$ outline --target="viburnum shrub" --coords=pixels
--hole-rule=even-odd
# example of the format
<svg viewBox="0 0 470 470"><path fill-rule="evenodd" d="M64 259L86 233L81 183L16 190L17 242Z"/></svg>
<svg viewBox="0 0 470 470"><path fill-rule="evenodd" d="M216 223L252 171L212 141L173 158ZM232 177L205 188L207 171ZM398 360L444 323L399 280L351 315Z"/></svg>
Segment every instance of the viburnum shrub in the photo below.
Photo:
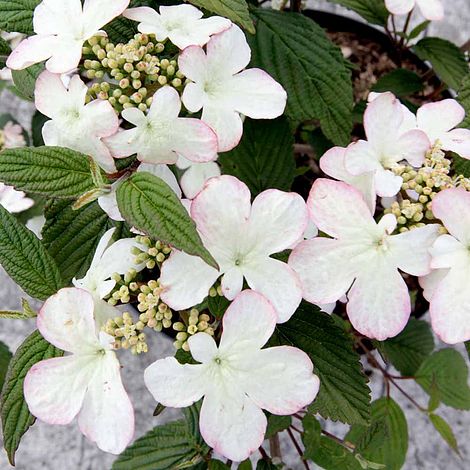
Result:
<svg viewBox="0 0 470 470"><path fill-rule="evenodd" d="M76 419L79 430L102 451L118 455L113 470L205 468L286 469L282 451L290 444L297 458L293 468L311 468L312 463L328 470L398 469L405 465L409 433L405 414L393 397L399 397L421 412L449 446L459 452L454 432L437 409L442 404L462 410L470 410L467 364L459 351L448 346L470 341L470 77L467 53L446 40L422 35L431 20L443 20L444 10L440 0L331 0L357 12L369 22L383 27L393 68L377 72L363 92L360 64L351 64L345 43L341 51L296 1L273 3L239 0L191 0L187 3L141 0L0 0L0 62L2 83L35 106L31 136L10 116L0 116L0 263L13 280L42 306L23 298L23 311L0 311L1 319L36 322L36 329L13 354L0 342L0 400L4 447L12 465L21 439L36 419L52 425L67 425ZM131 370L133 380L144 382L155 402L146 419L168 407L184 409L182 419L158 426L135 441L134 396L129 397L121 373L131 354L153 358L143 374ZM155 348L163 333L173 338L174 354L157 360ZM368 374L384 380L383 396L370 392ZM350 426L342 435L332 430L332 420ZM420 398L412 389L415 382L424 390ZM412 17L427 19L411 29Z"/></svg>

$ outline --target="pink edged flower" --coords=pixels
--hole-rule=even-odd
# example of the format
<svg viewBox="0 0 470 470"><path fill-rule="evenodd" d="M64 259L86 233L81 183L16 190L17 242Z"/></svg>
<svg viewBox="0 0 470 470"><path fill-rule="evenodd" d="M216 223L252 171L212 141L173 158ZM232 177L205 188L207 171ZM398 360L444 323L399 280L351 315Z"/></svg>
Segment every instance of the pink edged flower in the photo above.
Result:
<svg viewBox="0 0 470 470"><path fill-rule="evenodd" d="M211 178L221 176L221 171L219 165L215 162L199 163L195 163L188 160L183 157L179 157L176 165L180 170L185 170L180 179L181 188L188 199L194 199L204 186L206 182Z"/></svg>
<svg viewBox="0 0 470 470"><path fill-rule="evenodd" d="M132 20L139 22L138 29L141 33L148 34L155 34L157 41L164 41L168 39L181 50L193 45L203 46L209 41L211 36L227 29L232 25L231 21L225 18L218 16L214 16L207 18L203 18L203 13L198 9L191 5L176 5L172 6L159 6L159 12L149 7L144 7L132 8L125 11L123 16Z"/></svg>
<svg viewBox="0 0 470 470"><path fill-rule="evenodd" d="M114 160L109 150L101 140L116 133L119 127L119 122L117 114L108 102L98 100L85 104L85 100L87 92L87 87L77 74L73 76L67 89L62 82L60 76L46 71L39 76L36 83L35 96L35 105L40 112L50 118L43 127L42 134L46 145L66 147L92 157L102 169L111 174L116 171Z"/></svg>
<svg viewBox="0 0 470 470"><path fill-rule="evenodd" d="M7 149L25 147L27 143L23 134L24 130L19 124L15 124L11 121L6 123L6 124L0 132L2 132L4 141L3 144L3 148Z"/></svg>
<svg viewBox="0 0 470 470"><path fill-rule="evenodd" d="M385 0L385 4L388 11L396 15L405 15L412 11L417 5L427 20L442 20L444 17L444 8L441 0Z"/></svg>
<svg viewBox="0 0 470 470"><path fill-rule="evenodd" d="M432 209L435 217L441 220L449 233L438 237L430 250L432 257L431 266L434 270L431 278L428 277L421 281L425 288L426 295L430 302L430 314L433 329L443 342L454 344L470 340L470 295L468 287L470 283L470 193L462 189L451 188L438 193L432 201Z"/></svg>
<svg viewBox="0 0 470 470"><path fill-rule="evenodd" d="M392 197L398 193L403 182L401 177L394 174L393 169L402 161L407 160L412 166L420 167L424 161L426 153L430 146L429 140L424 132L416 128L416 119L413 114L408 111L392 93L375 94L373 101L368 104L364 117L364 124L367 140L361 140L348 146L345 158L345 168L351 174L357 176L372 172L374 173L374 182L376 194L383 197Z"/></svg>
<svg viewBox="0 0 470 470"><path fill-rule="evenodd" d="M34 205L34 200L28 198L24 192L15 190L14 187L5 185L5 184L0 182L0 205L4 207L8 212L13 213L17 213L22 212L30 208Z"/></svg>
<svg viewBox="0 0 470 470"><path fill-rule="evenodd" d="M303 287L303 295L306 300L317 305L334 302L348 292L347 312L350 320L355 329L366 336L380 340L395 336L406 326L410 312L410 299L407 286L398 270L416 276L424 276L431 271L431 257L428 251L438 234L438 225L430 225L397 235L391 235L396 227L396 219L392 214L386 215L377 224L360 192L355 188L342 182L319 179L313 185L307 204L312 219L321 231L333 238L320 237L300 243L291 254L288 264L299 274Z"/></svg>
<svg viewBox="0 0 470 470"><path fill-rule="evenodd" d="M179 67L181 72L193 82L186 85L182 96L183 103L190 112L197 112L202 109L202 120L213 128L218 136L219 151L223 152L233 149L240 141L243 131L242 115L255 119L273 119L283 114L288 96L282 86L263 70L255 68L244 70L251 60L251 51L244 34L238 26L234 25L227 30L212 37L206 48L206 53L201 46L190 46L179 55Z"/></svg>
<svg viewBox="0 0 470 470"><path fill-rule="evenodd" d="M262 408L275 415L291 415L311 403L319 391L319 379L313 372L313 365L307 354L297 348L284 346L261 349L272 335L276 325L276 314L271 304L261 295L250 290L239 293L223 317L223 331L219 346L209 334L199 333L191 337L188 341L193 358L201 364L182 365L173 357L158 360L145 371L145 383L157 402L170 407L187 407L204 397L200 415L200 431L205 441L217 452L234 461L242 461L262 445L267 425L267 420Z"/></svg>
<svg viewBox="0 0 470 470"><path fill-rule="evenodd" d="M40 420L50 424L65 425L71 423L77 416L79 429L90 441L95 442L101 450L115 454L121 453L133 438L134 430L134 411L128 395L122 385L119 362L112 347L113 337L98 331L94 316L94 304L92 296L84 290L73 288L64 288L47 300L40 311L37 320L38 330L49 343L71 354L63 357L44 360L35 364L27 373L24 383L24 395L31 414Z"/></svg>
<svg viewBox="0 0 470 470"><path fill-rule="evenodd" d="M123 158L136 153L139 160L143 162L157 164L175 164L179 154L194 162L206 162L215 160L217 156L217 137L214 132L209 126L199 119L178 117L181 109L181 102L178 92L172 87L166 86L156 91L148 115L136 108L127 108L122 113L122 117L137 127L120 132L105 140L106 144L116 158Z"/></svg>
<svg viewBox="0 0 470 470"><path fill-rule="evenodd" d="M36 35L30 37L21 42L17 48L13 51L7 61L7 67L14 70L24 69L34 64L47 60L46 67L50 72L59 74L69 72L78 67L82 54L82 47L84 42L96 34L106 34L100 29L118 16L128 7L130 0L85 0L83 7L81 0L43 0L34 10L33 24Z"/></svg>
<svg viewBox="0 0 470 470"><path fill-rule="evenodd" d="M162 265L160 281L163 291L161 295L162 300L175 310L182 310L201 303L207 296L210 289L221 275L221 288L226 298L232 300L242 291L244 278L251 289L264 295L274 306L278 314L278 322L285 322L292 316L301 301L302 293L298 277L287 264L272 258L272 254L278 253L291 247L300 241L307 226L308 218L305 202L298 194L288 193L273 189L264 191L251 203L251 195L247 186L234 177L225 175L215 178L211 178L193 201L191 207L191 216L195 222L203 243L216 260L220 269L213 268L197 257L175 250Z"/></svg>
<svg viewBox="0 0 470 470"><path fill-rule="evenodd" d="M466 129L454 129L465 119L465 110L455 99L446 99L439 102L425 104L417 111L417 122L418 128L426 133L432 145L437 142L440 144L443 150L455 152L463 158L470 159L470 130Z"/></svg>

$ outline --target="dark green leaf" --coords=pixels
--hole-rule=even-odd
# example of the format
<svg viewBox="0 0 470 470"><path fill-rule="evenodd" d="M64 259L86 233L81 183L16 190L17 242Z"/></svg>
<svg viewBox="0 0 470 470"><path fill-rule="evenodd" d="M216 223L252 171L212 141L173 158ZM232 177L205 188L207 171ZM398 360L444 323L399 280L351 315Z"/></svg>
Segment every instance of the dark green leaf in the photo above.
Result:
<svg viewBox="0 0 470 470"><path fill-rule="evenodd" d="M0 0L0 29L9 32L18 32L26 34L33 34L33 14L35 7L43 0Z"/></svg>
<svg viewBox="0 0 470 470"><path fill-rule="evenodd" d="M315 119L319 120L325 136L338 145L347 145L350 141L350 134L352 127L353 94L350 72L339 48L330 41L323 30L315 22L300 14L280 12L264 8L252 10L257 22L257 35L248 38L252 51L252 64L267 71L287 90L288 97L287 115L296 123Z"/></svg>
<svg viewBox="0 0 470 470"><path fill-rule="evenodd" d="M23 393L23 385L26 374L35 363L46 359L63 356L63 352L50 344L44 339L38 331L34 331L22 344L11 359L7 374L0 399L0 404L3 432L3 443L10 462L13 466L15 462L15 454L22 437L33 423L35 419L29 412Z"/></svg>
<svg viewBox="0 0 470 470"><path fill-rule="evenodd" d="M8 366L12 355L8 348L4 343L0 341L0 390L2 389L5 379L7 372Z"/></svg>
<svg viewBox="0 0 470 470"><path fill-rule="evenodd" d="M354 11L360 15L369 22L377 25L384 26L387 22L389 14L386 8L383 0L329 0L330 2L338 4Z"/></svg>
<svg viewBox="0 0 470 470"><path fill-rule="evenodd" d="M145 172L134 174L120 185L117 192L117 197L119 208L126 221L139 230L157 239L189 254L200 257L211 266L217 267L217 263L204 246L194 223L179 199L170 187L162 179Z"/></svg>
<svg viewBox="0 0 470 470"><path fill-rule="evenodd" d="M237 470L253 470L253 468L250 460L248 459L239 464Z"/></svg>
<svg viewBox="0 0 470 470"><path fill-rule="evenodd" d="M23 70L12 70L12 76L14 84L15 85L17 94L24 99L29 101L33 101L36 81L37 79L44 69L44 64L35 64Z"/></svg>
<svg viewBox="0 0 470 470"><path fill-rule="evenodd" d="M211 459L208 464L208 466L209 470L230 470L231 467L229 466L225 463L218 460Z"/></svg>
<svg viewBox="0 0 470 470"><path fill-rule="evenodd" d="M464 108L466 112L466 116L464 120L459 126L463 128L470 129L470 73L463 79L460 89L459 88L457 99ZM470 170L467 175L470 177ZM468 159L464 161L468 163Z"/></svg>
<svg viewBox="0 0 470 470"><path fill-rule="evenodd" d="M37 110L33 116L31 125L32 129L32 142L34 147L44 146L44 142L42 134L43 125L50 119L46 116L45 116L38 111Z"/></svg>
<svg viewBox="0 0 470 470"><path fill-rule="evenodd" d="M262 459L257 462L256 470L278 470L283 467L273 464L271 460L266 459Z"/></svg>
<svg viewBox="0 0 470 470"><path fill-rule="evenodd" d="M111 42L115 44L122 43L126 43L130 40L134 38L134 35L138 33L137 25L138 23L121 16L116 18L103 28L106 32Z"/></svg>
<svg viewBox="0 0 470 470"><path fill-rule="evenodd" d="M334 321L329 315L321 312L318 307L309 304L303 303L291 319L286 323L277 326L274 338L278 343L295 346L306 352L310 357L314 365L315 373L320 377L320 390L316 399L310 407L311 412L319 412L323 417L348 423L367 423L370 416L370 390L367 384L367 379L362 370L359 355L354 351L352 339Z"/></svg>
<svg viewBox="0 0 470 470"><path fill-rule="evenodd" d="M9 43L2 38L0 36L0 69L4 67L5 67L6 60L11 51L11 49Z"/></svg>
<svg viewBox="0 0 470 470"><path fill-rule="evenodd" d="M352 452L337 442L327 437L320 437L319 444L315 451L312 450L308 458L325 470L362 470L362 468Z"/></svg>
<svg viewBox="0 0 470 470"><path fill-rule="evenodd" d="M319 448L321 439L321 426L317 419L311 414L307 414L302 421L303 430L302 437L302 441L304 445L305 449L304 457L311 460Z"/></svg>
<svg viewBox="0 0 470 470"><path fill-rule="evenodd" d="M385 92L390 91L399 97L408 96L421 91L424 89L424 84L420 76L416 74L416 73L406 69L396 69L391 72L381 77L372 88L372 91L377 92Z"/></svg>
<svg viewBox="0 0 470 470"><path fill-rule="evenodd" d="M211 314L218 319L222 318L225 312L230 305L230 301L224 296L217 295L214 297L208 297L208 307Z"/></svg>
<svg viewBox="0 0 470 470"><path fill-rule="evenodd" d="M414 28L412 30L408 35L408 39L411 40L417 38L421 33L425 31L431 22L432 21L427 20L419 24Z"/></svg>
<svg viewBox="0 0 470 470"><path fill-rule="evenodd" d="M275 436L276 434L285 430L292 424L292 420L291 416L286 416L270 415L268 418L268 423L265 435L265 439L269 439Z"/></svg>
<svg viewBox="0 0 470 470"><path fill-rule="evenodd" d="M429 415L430 420L434 427L445 441L451 448L453 450L459 455L459 449L457 440L450 425L440 416L433 414Z"/></svg>

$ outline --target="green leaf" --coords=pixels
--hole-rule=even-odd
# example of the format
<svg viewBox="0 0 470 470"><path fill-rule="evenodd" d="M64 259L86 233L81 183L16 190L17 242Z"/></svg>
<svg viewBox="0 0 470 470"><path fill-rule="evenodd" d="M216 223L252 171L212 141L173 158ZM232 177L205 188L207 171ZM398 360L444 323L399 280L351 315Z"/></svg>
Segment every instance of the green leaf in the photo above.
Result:
<svg viewBox="0 0 470 470"><path fill-rule="evenodd" d="M44 69L44 64L35 64L23 70L13 70L12 75L13 81L16 88L15 90L20 97L24 99L29 101L33 101L36 81L37 79Z"/></svg>
<svg viewBox="0 0 470 470"><path fill-rule="evenodd" d="M229 306L231 302L224 296L217 295L214 297L208 297L207 302L208 300L208 307L211 314L218 319L222 318L225 312Z"/></svg>
<svg viewBox="0 0 470 470"><path fill-rule="evenodd" d="M237 470L253 470L252 464L250 460L248 459L239 464Z"/></svg>
<svg viewBox="0 0 470 470"><path fill-rule="evenodd" d="M421 91L424 89L424 84L420 76L416 74L416 73L406 69L396 69L391 72L381 77L372 88L372 91L377 92L385 92L390 91L399 97L408 96Z"/></svg>
<svg viewBox="0 0 470 470"><path fill-rule="evenodd" d="M359 354L354 351L352 338L340 328L329 315L321 312L318 307L303 302L291 319L287 323L277 325L274 338L281 344L285 344L297 347L306 352L314 363L314 370L320 379L320 390L318 396L309 409L313 412L319 412L323 417L341 421L345 423L367 423L370 416L370 390L367 384L367 379L362 370Z"/></svg>
<svg viewBox="0 0 470 470"><path fill-rule="evenodd" d="M295 176L295 161L293 151L294 139L287 118L280 118L275 120L246 120L244 126L244 133L240 144L232 151L223 154L218 158L222 166L223 173L235 176L247 184L254 197L264 190L271 188L287 191L290 189Z"/></svg>
<svg viewBox="0 0 470 470"><path fill-rule="evenodd" d="M283 431L289 428L292 423L292 419L291 416L286 416L270 415L268 418L268 423L265 435L265 439L269 439L274 436L278 433Z"/></svg>
<svg viewBox="0 0 470 470"><path fill-rule="evenodd" d="M427 37L420 40L414 47L414 51L421 60L428 61L432 64L434 70L441 80L455 90L459 89L465 76L468 74L469 70L465 55L456 45L449 41L435 37Z"/></svg>
<svg viewBox="0 0 470 470"><path fill-rule="evenodd" d="M15 462L15 454L22 437L32 424L34 423L35 419L29 412L23 393L23 385L26 374L35 363L46 359L63 356L63 352L50 344L44 339L38 331L34 331L22 344L11 359L7 374L0 399L0 404L3 433L3 443L10 462L13 466Z"/></svg>
<svg viewBox="0 0 470 470"><path fill-rule="evenodd" d="M321 426L317 419L311 414L307 414L302 421L303 430L302 437L302 441L304 445L305 449L304 458L312 460L314 456L320 445L321 437Z"/></svg>
<svg viewBox="0 0 470 470"><path fill-rule="evenodd" d="M32 129L32 142L34 147L44 146L44 142L42 134L42 130L45 123L50 119L46 116L42 114L37 110L33 116L31 125Z"/></svg>
<svg viewBox="0 0 470 470"><path fill-rule="evenodd" d="M464 344L466 349L467 354L470 360L470 341L466 341Z"/></svg>
<svg viewBox="0 0 470 470"><path fill-rule="evenodd" d="M8 348L4 343L0 341L0 391L2 388L4 383L8 368L9 363L12 356L12 355Z"/></svg>
<svg viewBox="0 0 470 470"><path fill-rule="evenodd" d="M431 22L432 21L427 20L419 24L414 28L412 30L407 36L408 40L411 40L417 38L421 33L425 31Z"/></svg>
<svg viewBox="0 0 470 470"><path fill-rule="evenodd" d="M460 454L457 440L450 425L440 416L433 414L429 415L430 420L434 427L449 446L453 450L458 454Z"/></svg>
<svg viewBox="0 0 470 470"><path fill-rule="evenodd" d="M464 359L456 350L448 348L434 353L424 361L416 374L416 382L428 393L430 393L433 382L440 392L440 399L442 403L454 408L468 410L470 409L470 389L467 383L468 377L468 369Z"/></svg>
<svg viewBox="0 0 470 470"><path fill-rule="evenodd" d="M460 88L458 92L457 100L464 108L466 112L466 116L464 120L459 127L470 129L470 74L468 74L463 80ZM467 176L470 176L470 172L469 172ZM468 164L468 160L463 160L466 161Z"/></svg>
<svg viewBox="0 0 470 470"><path fill-rule="evenodd" d="M198 7L203 8L218 15L220 15L231 20L247 30L251 34L255 34L255 29L248 10L248 3L244 0L186 0L190 3Z"/></svg>
<svg viewBox="0 0 470 470"><path fill-rule="evenodd" d="M350 141L350 134L352 127L353 96L351 76L340 49L329 40L323 29L310 19L300 14L281 12L263 8L252 10L257 22L257 35L248 38L252 51L252 65L267 71L287 90L288 95L287 116L297 123L314 119L319 119L324 135L338 145L347 145Z"/></svg>
<svg viewBox="0 0 470 470"><path fill-rule="evenodd" d="M76 198L94 187L89 161L85 155L65 148L55 147L27 147L4 150L0 155L0 180L20 190L45 195L49 197L57 197Z"/></svg>
<svg viewBox="0 0 470 470"><path fill-rule="evenodd" d="M219 460L211 459L208 464L208 469L211 470L226 470L226 469L230 470L231 467L229 466L225 463Z"/></svg>
<svg viewBox="0 0 470 470"><path fill-rule="evenodd" d="M128 19L121 16L121 17L116 18L103 28L106 32L110 41L114 44L122 43L126 43L130 40L134 38L134 35L138 33L137 24L136 22Z"/></svg>
<svg viewBox="0 0 470 470"><path fill-rule="evenodd" d="M9 43L2 38L0 36L0 69L6 66L6 60L8 56L11 52L11 49Z"/></svg>
<svg viewBox="0 0 470 470"><path fill-rule="evenodd" d="M359 451L363 457L373 462L384 464L387 470L400 470L405 462L408 448L408 428L405 415L397 403L392 398L380 398L372 403L372 410L371 414L372 418L370 427L359 425L353 425L345 439L350 442L356 445L362 442L362 447ZM373 425L377 430L377 423L379 423L379 432L383 435L370 438L371 430Z"/></svg>
<svg viewBox="0 0 470 470"><path fill-rule="evenodd" d="M194 223L179 199L169 186L162 179L145 172L134 174L120 185L117 192L117 197L119 208L126 221L139 230L157 239L189 254L200 257L208 264L217 268L217 263L204 246Z"/></svg>
<svg viewBox="0 0 470 470"><path fill-rule="evenodd" d="M26 299L22 299L22 304L23 310L22 312L16 311L0 311L0 318L13 319L28 319L36 317L37 313L32 309ZM1 390L1 385L0 388Z"/></svg>
<svg viewBox="0 0 470 470"><path fill-rule="evenodd" d="M25 292L33 297L43 300L54 294L64 285L56 264L39 239L4 208L0 205L0 263L10 276Z"/></svg>
<svg viewBox="0 0 470 470"><path fill-rule="evenodd" d="M9 32L18 32L26 34L33 34L33 14L35 7L43 0L0 0L0 29Z"/></svg>
<svg viewBox="0 0 470 470"><path fill-rule="evenodd" d="M338 4L354 11L360 15L370 23L382 26L386 25L389 14L386 8L383 0L328 0L332 3Z"/></svg>
<svg viewBox="0 0 470 470"><path fill-rule="evenodd" d="M423 362L432 352L434 348L434 339L428 322L411 318L404 330L397 336L383 342L377 342L379 348L385 359L393 365L402 375L411 376L415 373Z"/></svg>
<svg viewBox="0 0 470 470"><path fill-rule="evenodd" d="M317 448L308 454L308 458L325 470L362 470L362 468L352 452L333 440L327 437L320 437L319 443Z"/></svg>
<svg viewBox="0 0 470 470"><path fill-rule="evenodd" d="M270 459L262 459L257 462L256 470L278 470L282 468L283 468L283 466L279 466L274 464L273 463Z"/></svg>

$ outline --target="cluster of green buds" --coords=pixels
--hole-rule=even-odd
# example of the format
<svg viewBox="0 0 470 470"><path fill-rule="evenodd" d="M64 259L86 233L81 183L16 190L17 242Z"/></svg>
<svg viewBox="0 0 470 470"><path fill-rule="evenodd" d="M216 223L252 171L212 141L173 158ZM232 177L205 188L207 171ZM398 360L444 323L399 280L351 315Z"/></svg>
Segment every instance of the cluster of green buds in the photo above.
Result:
<svg viewBox="0 0 470 470"><path fill-rule="evenodd" d="M136 107L145 113L151 105L154 93L160 88L166 85L172 86L181 92L185 84L185 78L179 70L175 55L176 51L171 51L171 44L158 42L153 35L137 34L127 43L112 44L107 37L94 36L85 43L82 51L84 60L83 65L87 77L95 81L89 89L87 100L99 99L108 101L119 114L125 108Z"/></svg>
<svg viewBox="0 0 470 470"><path fill-rule="evenodd" d="M213 325L209 323L211 319L209 315L205 313L200 313L198 309L194 308L189 311L180 312L180 314L182 321L173 323L173 329L178 332L176 336L176 341L173 343L176 349L182 349L185 351L189 351L189 345L187 340L193 335L200 332L204 332L212 336L214 335L214 329Z"/></svg>
<svg viewBox="0 0 470 470"><path fill-rule="evenodd" d="M132 254L136 256L135 263L140 265L141 263L145 262L148 270L154 269L157 265L159 266L167 259L171 252L171 247L159 241L152 241L149 237L143 236L136 237L136 241L147 248L145 252L137 247L133 247Z"/></svg>
<svg viewBox="0 0 470 470"><path fill-rule="evenodd" d="M103 329L107 333L115 338L114 345L115 349L130 349L132 354L139 354L148 352L148 346L146 342L146 336L143 331L146 325L140 321L134 322L132 315L126 312L121 316L119 316L113 319L108 320Z"/></svg>

